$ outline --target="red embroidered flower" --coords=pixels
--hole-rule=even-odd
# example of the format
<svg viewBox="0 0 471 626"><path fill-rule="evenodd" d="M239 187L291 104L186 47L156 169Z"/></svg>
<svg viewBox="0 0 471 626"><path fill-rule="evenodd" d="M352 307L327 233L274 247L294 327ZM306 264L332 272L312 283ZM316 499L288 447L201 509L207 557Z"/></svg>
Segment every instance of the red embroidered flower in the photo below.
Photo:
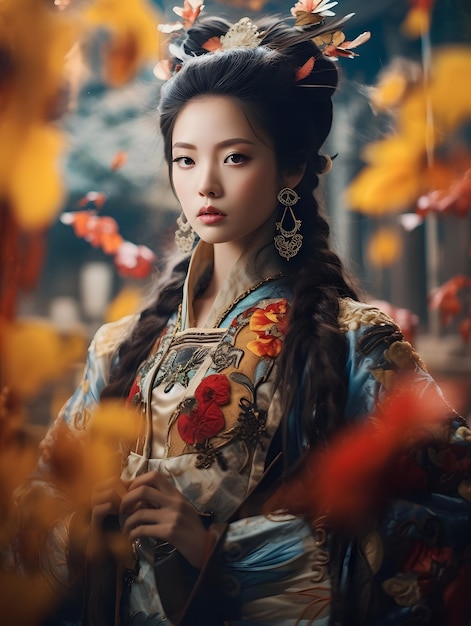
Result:
<svg viewBox="0 0 471 626"><path fill-rule="evenodd" d="M247 348L255 354L259 356L265 356L274 357L278 356L281 350L284 337L287 331L288 321L289 306L286 298L271 304L264 309L256 309L250 320L250 329L257 335L257 339L251 341L247 344Z"/></svg>
<svg viewBox="0 0 471 626"><path fill-rule="evenodd" d="M225 404L229 401L230 393L230 387L227 379L224 375L214 374L203 379L195 391L196 406L191 410L190 414L181 414L178 420L177 425L180 436L185 443L192 445L203 442L219 433L225 427L225 420L222 412L219 407Z"/></svg>

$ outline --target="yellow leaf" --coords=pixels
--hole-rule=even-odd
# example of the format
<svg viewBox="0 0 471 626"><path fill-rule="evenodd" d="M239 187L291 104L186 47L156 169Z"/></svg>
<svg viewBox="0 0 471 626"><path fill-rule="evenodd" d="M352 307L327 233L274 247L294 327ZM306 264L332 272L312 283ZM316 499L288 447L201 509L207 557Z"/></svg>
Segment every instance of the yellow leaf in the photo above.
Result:
<svg viewBox="0 0 471 626"><path fill-rule="evenodd" d="M0 197L5 197L10 203L12 177L15 181L15 209L29 229L49 223L61 197L59 181L53 182L50 172L56 165L59 150L62 146L58 131L52 127L48 136L49 120L60 112L60 104L64 86L64 66L65 58L79 33L79 20L70 18L56 10L48 3L35 0L2 0L0 15L0 46L9 60L10 69L6 80L2 82L0 128ZM44 188L38 188L37 182L46 173ZM37 204L30 199L32 195L37 196ZM38 150L35 156L30 155L33 149ZM26 195L26 206L20 205ZM52 159L52 164L45 164L46 159ZM24 166L33 168L25 173ZM17 166L18 159L22 162Z"/></svg>
<svg viewBox="0 0 471 626"><path fill-rule="evenodd" d="M402 250L402 242L397 232L390 228L381 228L375 232L368 242L367 251L367 256L370 263L377 267L386 267L392 265L398 258Z"/></svg>
<svg viewBox="0 0 471 626"><path fill-rule="evenodd" d="M428 114L428 107L432 105L427 101L430 96L429 91L429 87L425 88L421 85L417 85L409 94L402 104L398 115L397 128L397 132L400 138L405 142L410 144L411 150L420 151L424 151L426 147L428 138L432 138L435 142L435 128Z"/></svg>
<svg viewBox="0 0 471 626"><path fill-rule="evenodd" d="M97 0L84 11L85 18L94 25L102 26L109 30L111 39L110 45L105 50L105 72L112 85L118 85L129 79L139 66L158 57L158 16L151 3L146 0Z"/></svg>
<svg viewBox="0 0 471 626"><path fill-rule="evenodd" d="M416 145L410 142L404 137L397 135L393 135L380 141L370 143L364 148L362 156L365 161L374 165L393 165L397 163L400 168L405 167L410 167L415 170L420 162L423 149L423 145Z"/></svg>
<svg viewBox="0 0 471 626"><path fill-rule="evenodd" d="M411 171L407 164L397 163L393 167L389 164L365 167L345 191L346 201L350 208L373 216L378 216L388 213L398 212L410 206L420 194L422 186L415 170Z"/></svg>
<svg viewBox="0 0 471 626"><path fill-rule="evenodd" d="M30 397L39 391L41 387L57 378L63 373L67 366L83 358L86 346L86 339L78 334L65 336L58 333L50 323L40 319L9 322L4 321L0 326L0 358L5 385L21 397Z"/></svg>
<svg viewBox="0 0 471 626"><path fill-rule="evenodd" d="M107 309L105 316L105 322L111 322L115 321L132 314L137 313L142 302L142 290L135 288L127 287L122 289L110 304Z"/></svg>
<svg viewBox="0 0 471 626"><path fill-rule="evenodd" d="M94 412L93 419L86 448L86 458L88 470L91 480L91 484L104 480L112 476L119 476L121 469L121 456L119 452L121 446L128 447L133 445L145 426L142 411L126 406L123 401L112 401L108 400L101 403Z"/></svg>
<svg viewBox="0 0 471 626"><path fill-rule="evenodd" d="M370 94L370 101L374 111L384 111L396 106L397 106L405 94L408 84L406 76L400 71L389 72L379 83L376 87L371 89Z"/></svg>
<svg viewBox="0 0 471 626"><path fill-rule="evenodd" d="M409 37L416 38L427 32L430 28L430 10L422 7L412 7L408 13L402 25L402 29Z"/></svg>
<svg viewBox="0 0 471 626"><path fill-rule="evenodd" d="M23 138L21 148L18 152L14 165L10 182L10 191L9 195L14 213L19 223L25 230L34 229L40 229L48 226L53 220L62 203L63 197L63 190L57 165L63 146L63 140L61 134L52 127L33 125Z"/></svg>
<svg viewBox="0 0 471 626"><path fill-rule="evenodd" d="M460 45L443 48L434 56L432 68L433 79L430 88L430 95L433 105L434 120L442 133L450 133L462 124L471 119L471 46Z"/></svg>

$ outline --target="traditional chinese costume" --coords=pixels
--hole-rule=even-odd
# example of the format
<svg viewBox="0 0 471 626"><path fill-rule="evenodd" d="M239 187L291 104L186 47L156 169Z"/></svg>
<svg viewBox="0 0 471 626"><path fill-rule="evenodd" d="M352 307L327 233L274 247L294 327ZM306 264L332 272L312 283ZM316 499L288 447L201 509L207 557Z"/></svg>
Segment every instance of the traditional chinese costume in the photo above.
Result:
<svg viewBox="0 0 471 626"><path fill-rule="evenodd" d="M124 452L122 478L127 480L155 468L177 487L200 513L210 514L214 525L231 519L216 561L229 624L267 626L349 624L466 623L470 605L458 611L463 621L434 622L434 603L443 607L443 594L448 594L448 608L458 601L459 581L469 578L471 550L470 459L469 441L471 433L463 422L450 420L448 439L421 460L431 477L414 499L394 501L376 525L361 536L334 540L328 528L315 527L301 515L264 515L252 497L249 513L239 508L261 480L268 465L280 451L279 427L284 413L274 381L286 331L292 297L290 281L283 275L281 262L270 246L244 254L235 264L203 327L194 327L192 300L212 271L212 247L200 241L192 255L181 307L172 315L149 358L139 367L128 401L144 411L147 426L131 451ZM433 387L439 403L449 410L423 364L392 321L377 309L345 298L340 303L340 325L348 346L345 374L349 383L344 423L353 423L371 415L393 384L398 372L408 369L419 394ZM66 425L79 439L89 430L95 408L117 358L117 350L137 319L128 318L102 327L92 341L81 385L64 407L42 445L42 457L33 483L50 489L48 465L58 429ZM137 547L138 564L124 588L125 623L154 625L166 622L155 581L152 542L142 540ZM67 525L74 514L72 510L49 536L43 564L53 578L67 585ZM300 458L306 445L294 406L287 420L291 460Z"/></svg>

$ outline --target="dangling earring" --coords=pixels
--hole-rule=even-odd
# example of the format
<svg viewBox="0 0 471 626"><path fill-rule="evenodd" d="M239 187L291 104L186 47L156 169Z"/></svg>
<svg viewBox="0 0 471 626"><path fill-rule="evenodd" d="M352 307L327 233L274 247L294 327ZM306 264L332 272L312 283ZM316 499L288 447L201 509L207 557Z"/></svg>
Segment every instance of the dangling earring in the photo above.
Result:
<svg viewBox="0 0 471 626"><path fill-rule="evenodd" d="M187 220L183 212L182 212L176 221L178 228L175 232L175 241L177 246L182 253L188 253L192 250L196 237L195 233L190 224Z"/></svg>
<svg viewBox="0 0 471 626"><path fill-rule="evenodd" d="M297 203L300 198L296 192L288 187L282 189L278 194L277 199L285 208L281 220L276 223L276 228L281 234L275 236L274 239L275 246L280 256L288 260L297 255L302 245L303 236L299 232L302 223L303 222L295 217L292 207ZM283 226L286 214L289 210L294 225L291 230L286 230Z"/></svg>

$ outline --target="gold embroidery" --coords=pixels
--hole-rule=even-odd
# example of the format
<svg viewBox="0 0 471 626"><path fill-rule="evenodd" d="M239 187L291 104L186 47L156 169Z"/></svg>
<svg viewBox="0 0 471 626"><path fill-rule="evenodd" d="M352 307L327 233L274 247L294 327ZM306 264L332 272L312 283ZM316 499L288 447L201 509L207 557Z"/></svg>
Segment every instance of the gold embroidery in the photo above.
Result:
<svg viewBox="0 0 471 626"><path fill-rule="evenodd" d="M111 354L118 348L123 341L130 333L138 318L138 315L129 315L115 322L103 325L97 332L94 341L95 352L98 359L99 358Z"/></svg>
<svg viewBox="0 0 471 626"><path fill-rule="evenodd" d="M339 316L339 325L342 332L357 330L363 326L367 326L385 324L391 325L399 331L398 325L387 315L379 309L373 306L361 302L357 302L350 298L342 298L339 302L340 307Z"/></svg>
<svg viewBox="0 0 471 626"><path fill-rule="evenodd" d="M388 362L393 363L399 370L413 370L418 366L424 370L426 370L425 365L410 343L406 341L396 341L383 353Z"/></svg>
<svg viewBox="0 0 471 626"><path fill-rule="evenodd" d="M400 606L414 606L420 601L421 596L416 575L398 574L396 577L385 580L382 586L384 591L387 595L392 596L397 604Z"/></svg>

